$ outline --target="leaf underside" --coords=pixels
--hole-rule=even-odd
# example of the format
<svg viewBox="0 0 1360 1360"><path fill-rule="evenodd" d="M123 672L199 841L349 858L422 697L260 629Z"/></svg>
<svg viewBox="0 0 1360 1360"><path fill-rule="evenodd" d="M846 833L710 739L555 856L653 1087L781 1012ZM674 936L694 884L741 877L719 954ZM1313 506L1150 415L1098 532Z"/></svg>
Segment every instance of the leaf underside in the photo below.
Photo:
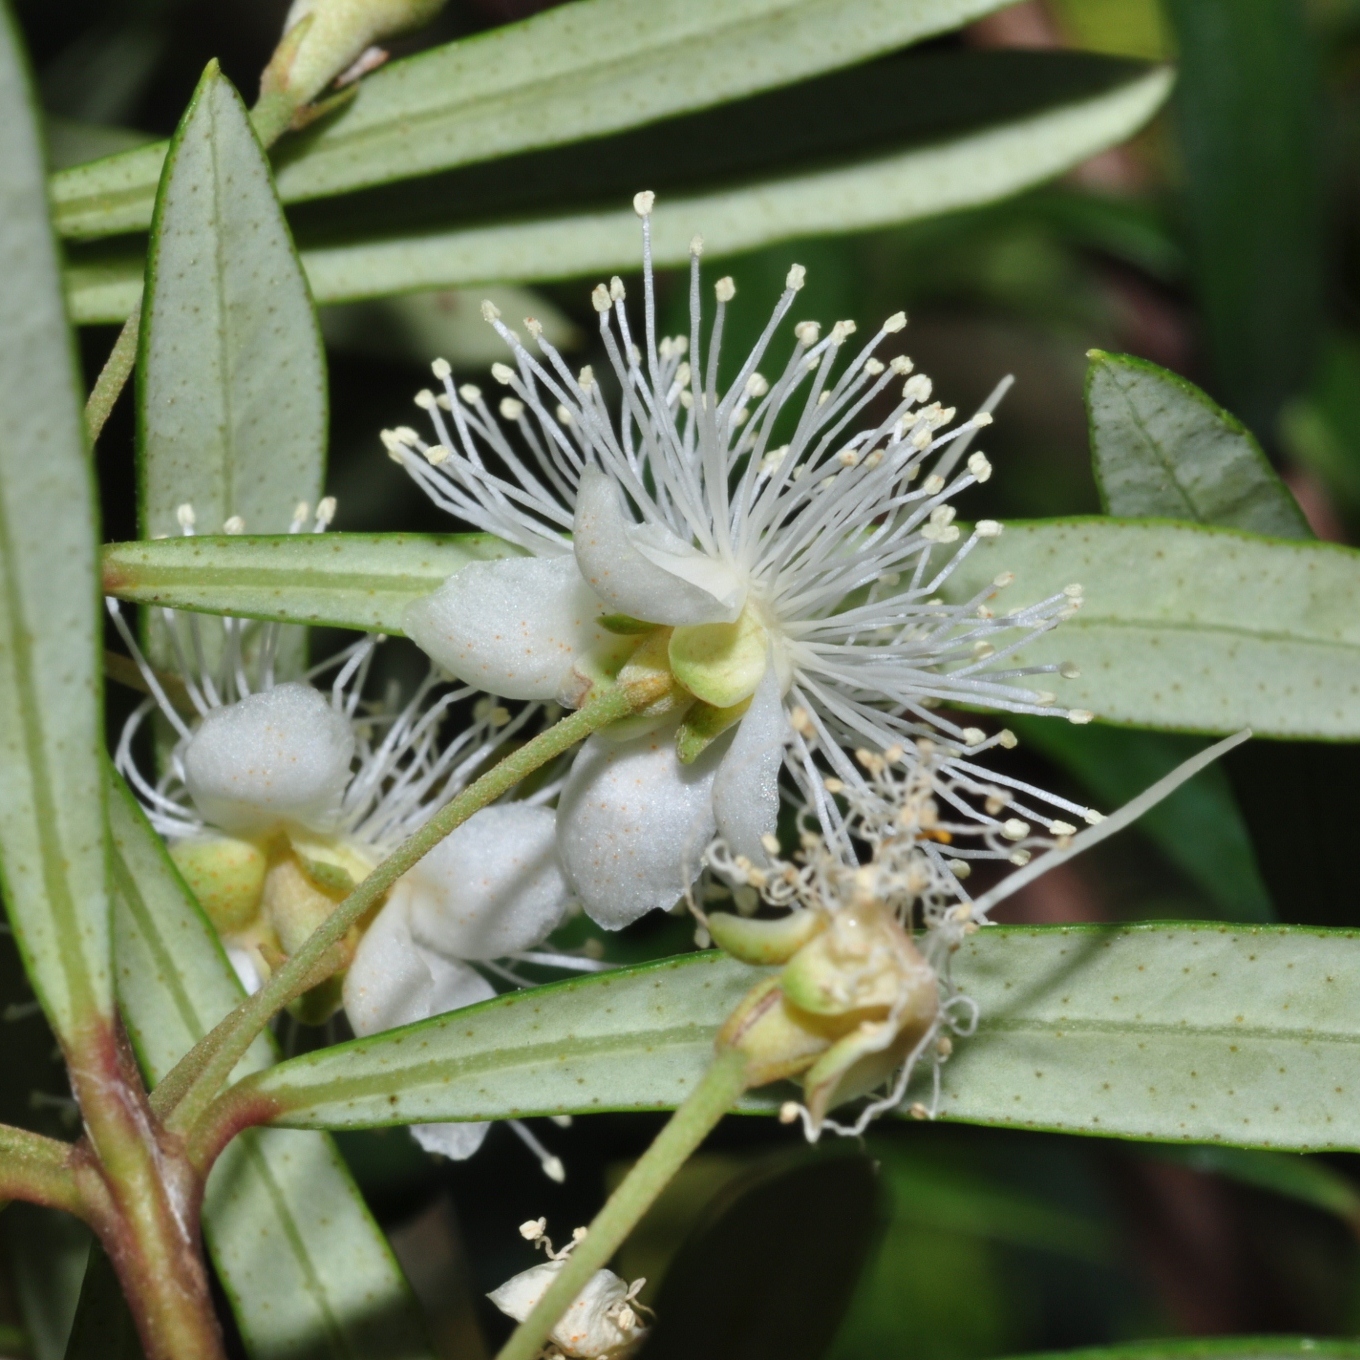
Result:
<svg viewBox="0 0 1360 1360"><path fill-rule="evenodd" d="M1127 927L988 928L969 940L954 959L955 978L981 1011L977 1035L959 1042L944 1071L940 1116L966 1122L1165 1141L1211 1142L1302 1151L1360 1147L1360 1118L1354 1098L1354 1055L1360 1039L1353 1002L1360 979L1360 933L1279 928L1177 924ZM475 1120L615 1109L671 1108L680 1102L706 1069L717 1027L761 973L715 953L703 953L509 995L414 1026L290 1060L251 1080L280 1105L277 1123L300 1127L357 1127L450 1119ZM772 1111L789 1088L754 1092L745 1108ZM930 1098L927 1079L907 1099Z"/></svg>

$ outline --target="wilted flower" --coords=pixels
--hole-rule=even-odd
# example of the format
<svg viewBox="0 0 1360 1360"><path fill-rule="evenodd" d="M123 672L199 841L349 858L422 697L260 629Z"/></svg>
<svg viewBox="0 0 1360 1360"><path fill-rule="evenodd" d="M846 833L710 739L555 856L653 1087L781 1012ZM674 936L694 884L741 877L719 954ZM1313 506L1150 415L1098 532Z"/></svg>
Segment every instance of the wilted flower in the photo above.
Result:
<svg viewBox="0 0 1360 1360"><path fill-rule="evenodd" d="M853 780L826 779L823 792L846 803L844 834L831 837L805 828L794 862L783 860L772 837L762 867L718 842L710 849L709 860L723 877L790 912L774 920L715 913L705 920L716 944L747 962L784 965L781 973L756 985L729 1019L718 1042L748 1054L751 1085L801 1075L806 1105L786 1104L784 1118L802 1117L810 1140L824 1127L858 1135L876 1115L900 1105L917 1063L928 1057L937 1073L956 1035L973 1032L976 1005L952 986L948 960L963 938L984 921L962 884L978 859L1025 865L1034 849L1069 845L1077 827L1021 801L1027 797L1098 823L1100 815L1011 780L1003 783L937 741L918 738L910 752L902 743L880 753L862 749L855 755L864 775ZM849 1128L827 1118L829 1107L886 1086ZM853 843L867 847L868 857L861 863Z"/></svg>
<svg viewBox="0 0 1360 1360"><path fill-rule="evenodd" d="M388 450L443 509L522 548L527 556L469 565L406 612L405 631L454 675L500 694L578 704L640 645L684 686L680 705L591 738L577 758L559 804L558 844L569 878L596 922L617 929L653 908L670 907L694 876L702 850L716 829L734 850L762 863L762 837L774 830L781 765L832 825L808 742L816 742L839 774L852 770L843 748L882 747L934 730L963 743L964 731L932 710L942 701L1051 713L1054 695L1015 682L1050 667L1016 667L1014 652L1079 607L1079 587L997 618L989 602L1011 579L1005 572L974 598L949 605L940 594L955 565L1001 532L984 519L963 539L951 500L992 471L968 440L990 421L990 406L949 430L955 412L931 401L931 383L903 355L884 362L874 352L906 324L897 312L844 364L838 363L855 323L794 325L792 351L772 378L759 372L805 280L796 264L763 334L725 391L718 390L719 351L733 280L717 281L717 308L703 353L698 237L691 248L690 336L658 339L649 238L650 193L634 202L643 224L644 335L633 338L618 277L592 294L622 407L615 418L592 371L571 372L532 317L523 323L543 358L535 358L489 303L483 312L511 348L517 366L494 365L493 378L508 389L495 418L477 387L456 385L446 362L433 366L443 391L417 395L438 433L432 444L407 427L383 434Z"/></svg>
<svg viewBox="0 0 1360 1360"><path fill-rule="evenodd" d="M541 716L539 705L523 706L518 713L468 687L450 687L433 670L404 703L370 704L361 699L376 640L366 637L294 680L274 675L280 627L230 618L210 622L190 613L159 610L162 640L179 673L164 677L148 664L114 600L109 609L151 692L124 726L114 758L219 934L244 985L253 992L297 948L372 869L461 789L496 752ZM496 991L472 962L501 973L503 958L592 969L593 962L531 952L560 924L572 899L557 861L550 784L536 798L488 806L451 833L395 884L366 930L353 928L343 945L348 969L294 1004L300 1017L316 1023L343 1004L354 1031L362 1036L490 999ZM419 1125L412 1131L425 1147L454 1157L470 1155L486 1135L486 1124ZM150 713L158 710L173 733L157 779L144 776L134 755L134 741ZM449 738L440 737L445 717L459 703L471 706L472 718ZM562 1166L521 1126L518 1130L556 1179ZM180 517L188 533L194 520L187 507Z"/></svg>
<svg viewBox="0 0 1360 1360"><path fill-rule="evenodd" d="M639 1279L627 1284L610 1269L598 1269L552 1328L547 1356L571 1357L575 1360L617 1360L635 1347L647 1334L635 1297L647 1281ZM544 1249L549 1259L514 1276L487 1296L502 1312L522 1323L550 1287L574 1247L586 1236L586 1229L577 1229L570 1244L556 1252L546 1234L546 1219L537 1219L521 1224L520 1235Z"/></svg>

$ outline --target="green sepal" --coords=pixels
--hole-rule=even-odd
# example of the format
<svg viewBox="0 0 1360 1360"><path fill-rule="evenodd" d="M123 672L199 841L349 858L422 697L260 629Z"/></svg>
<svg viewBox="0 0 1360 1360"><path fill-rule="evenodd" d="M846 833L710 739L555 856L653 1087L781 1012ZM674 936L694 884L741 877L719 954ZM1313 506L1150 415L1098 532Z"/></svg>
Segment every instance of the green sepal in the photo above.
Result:
<svg viewBox="0 0 1360 1360"><path fill-rule="evenodd" d="M676 736L677 755L682 764L691 764L710 744L742 718L753 700L748 697L736 704L723 708L717 708L703 701L696 701L678 728Z"/></svg>
<svg viewBox="0 0 1360 1360"><path fill-rule="evenodd" d="M743 962L755 965L777 965L786 963L824 928L826 923L823 917L811 911L796 911L775 919L748 919L729 913L710 913L707 919L708 929L715 944L726 953Z"/></svg>
<svg viewBox="0 0 1360 1360"><path fill-rule="evenodd" d="M600 626L612 633L623 635L643 634L651 631L659 625L631 617L620 613L601 615L597 620Z"/></svg>

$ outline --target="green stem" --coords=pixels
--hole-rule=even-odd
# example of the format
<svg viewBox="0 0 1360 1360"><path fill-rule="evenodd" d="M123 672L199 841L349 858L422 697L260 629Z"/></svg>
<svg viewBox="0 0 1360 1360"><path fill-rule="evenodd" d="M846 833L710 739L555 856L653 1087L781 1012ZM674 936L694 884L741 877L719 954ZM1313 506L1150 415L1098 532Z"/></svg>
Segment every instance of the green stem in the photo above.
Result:
<svg viewBox="0 0 1360 1360"><path fill-rule="evenodd" d="M735 1049L717 1054L702 1079L608 1200L530 1315L520 1324L497 1356L497 1360L534 1360L553 1327L598 1269L604 1266L678 1170L745 1090L747 1058Z"/></svg>
<svg viewBox="0 0 1360 1360"><path fill-rule="evenodd" d="M80 1216L83 1206L78 1183L71 1167L74 1146L8 1125L0 1125L0 1200L18 1199L61 1209Z"/></svg>
<svg viewBox="0 0 1360 1360"><path fill-rule="evenodd" d="M97 440L134 366L138 347L141 307L140 299L125 322L87 400L84 417L91 446Z"/></svg>
<svg viewBox="0 0 1360 1360"><path fill-rule="evenodd" d="M335 948L350 929L384 896L394 883L455 828L529 775L593 732L648 707L668 692L674 683L667 674L611 687L498 763L448 803L398 849L374 869L259 991L245 1001L190 1051L157 1088L152 1099L153 1108L176 1132L187 1133L204 1113L254 1039L286 1005L330 976L340 966Z"/></svg>

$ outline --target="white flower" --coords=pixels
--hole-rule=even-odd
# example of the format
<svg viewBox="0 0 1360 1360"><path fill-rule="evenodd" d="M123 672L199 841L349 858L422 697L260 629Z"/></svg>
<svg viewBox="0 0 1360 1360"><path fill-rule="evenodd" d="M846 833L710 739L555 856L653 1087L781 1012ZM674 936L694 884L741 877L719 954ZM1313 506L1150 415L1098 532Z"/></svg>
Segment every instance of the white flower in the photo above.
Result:
<svg viewBox="0 0 1360 1360"><path fill-rule="evenodd" d="M433 671L404 704L374 705L360 701L376 640L366 638L295 680L274 675L281 629L230 618L211 623L193 614L159 610L160 637L178 663L178 676L161 676L146 661L115 601L108 608L152 692L125 725L114 757L219 933L243 985L254 992L374 866L460 791L501 746L541 716L538 704L515 713L468 687L451 688ZM342 985L325 985L298 1008L303 1018L319 1022L342 1002L352 1026L361 1036L490 999L496 991L472 963L515 977L493 961L507 958L593 969L592 961L531 953L563 920L572 899L555 851L555 817L542 801L555 791L550 784L536 799L494 805L474 814L397 882L364 937L350 932L352 959ZM448 1124L413 1129L421 1144L450 1156L470 1156L486 1135L485 1124ZM174 732L156 780L143 775L134 754L138 733L155 709ZM442 721L457 704L471 704L472 721L444 743ZM561 1165L521 1126L516 1127L553 1177L561 1179ZM164 686L171 680L181 688L177 707ZM328 693L312 683L334 670ZM189 532L194 520L187 507L180 520Z"/></svg>
<svg viewBox="0 0 1360 1360"><path fill-rule="evenodd" d="M1001 532L991 520L962 537L950 499L991 473L985 455L966 451L1005 384L982 411L958 427L905 357L883 362L874 352L906 324L898 312L843 363L853 323L794 325L791 350L769 379L761 373L804 280L796 265L760 339L724 392L717 387L718 355L732 280L722 279L704 352L697 238L691 260L690 337L657 339L647 196L643 194L644 334L633 337L618 278L592 294L623 409L614 417L592 372L572 373L531 317L524 323L541 357L535 357L488 303L483 312L510 347L517 366L494 365L493 378L507 389L497 421L477 387L456 385L447 362L433 365L443 392L418 394L437 431L432 444L407 427L383 433L386 447L441 508L520 547L526 556L470 565L408 610L403 627L430 655L463 680L512 697L578 704L638 646L664 640L670 668L694 701L666 730L641 733L636 720L590 739L577 760L559 809L559 848L571 882L593 918L610 929L675 902L691 881L713 830L755 863L776 817L781 765L833 825L835 808L822 796L809 741L818 743L837 773L857 777L842 747L887 746L934 729L959 742L963 732L931 710L941 702L961 702L1023 712L1054 712L1053 695L1015 682L1038 669L1015 666L1013 652L1079 607L1079 588L997 618L988 602L1010 581L1005 573L973 600L946 605L939 594L955 563Z"/></svg>
<svg viewBox="0 0 1360 1360"><path fill-rule="evenodd" d="M647 1281L640 1279L628 1284L609 1269L600 1269L593 1275L550 1332L548 1356L570 1357L574 1360L615 1360L633 1349L647 1334L648 1328L642 1323L635 1297ZM541 1219L520 1225L521 1235L545 1249L549 1259L518 1274L487 1295L502 1312L519 1322L524 1321L554 1281L575 1245L585 1237L585 1229L577 1229L571 1244L556 1253L545 1233L545 1220Z"/></svg>

